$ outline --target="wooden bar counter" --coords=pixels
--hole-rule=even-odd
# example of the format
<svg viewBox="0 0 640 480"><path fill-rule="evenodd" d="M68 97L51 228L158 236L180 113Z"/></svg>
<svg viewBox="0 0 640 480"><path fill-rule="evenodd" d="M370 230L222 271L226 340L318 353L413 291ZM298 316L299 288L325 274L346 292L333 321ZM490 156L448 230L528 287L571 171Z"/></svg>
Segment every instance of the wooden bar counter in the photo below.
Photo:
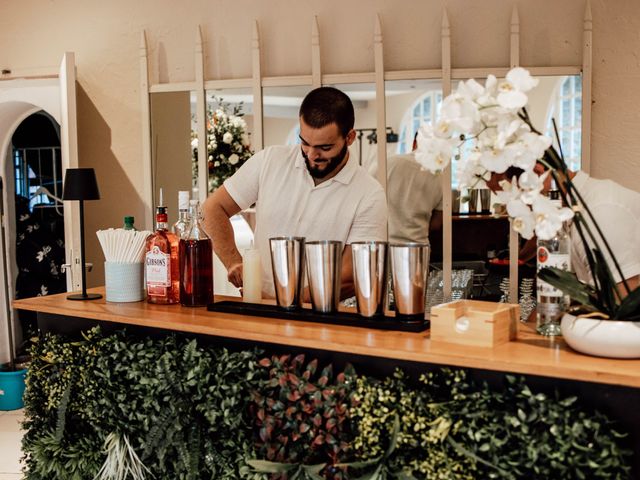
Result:
<svg viewBox="0 0 640 480"><path fill-rule="evenodd" d="M13 308L58 316L62 322L65 317L85 319L235 339L399 360L521 374L614 385L636 388L640 388L640 360L613 360L582 355L571 350L561 338L546 338L536 334L531 324L520 324L517 340L492 348L469 347L446 343L431 342L428 331L421 333L409 333L378 330L222 313L209 312L204 308L150 305L145 302L111 304L102 299L90 301L69 301L64 294L16 300ZM104 288L97 288L92 291L104 294ZM231 297L216 297L216 300L229 300Z"/></svg>

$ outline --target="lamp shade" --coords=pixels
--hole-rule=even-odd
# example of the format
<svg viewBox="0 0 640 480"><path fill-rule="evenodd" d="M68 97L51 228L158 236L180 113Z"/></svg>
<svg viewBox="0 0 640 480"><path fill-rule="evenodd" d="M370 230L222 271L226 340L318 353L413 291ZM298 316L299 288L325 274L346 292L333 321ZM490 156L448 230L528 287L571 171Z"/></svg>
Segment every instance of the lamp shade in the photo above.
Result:
<svg viewBox="0 0 640 480"><path fill-rule="evenodd" d="M93 168L68 168L66 171L63 188L63 200L98 200L100 197L95 173Z"/></svg>

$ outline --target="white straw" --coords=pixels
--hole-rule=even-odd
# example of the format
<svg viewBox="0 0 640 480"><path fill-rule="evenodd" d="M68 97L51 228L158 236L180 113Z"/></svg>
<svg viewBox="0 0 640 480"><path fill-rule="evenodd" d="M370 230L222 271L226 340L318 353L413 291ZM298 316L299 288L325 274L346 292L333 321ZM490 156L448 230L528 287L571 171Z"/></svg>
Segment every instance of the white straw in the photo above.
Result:
<svg viewBox="0 0 640 480"><path fill-rule="evenodd" d="M148 231L141 231L118 229L110 228L106 230L100 230L96 232L100 244L107 262L124 263L135 263L142 262L147 238L152 233Z"/></svg>

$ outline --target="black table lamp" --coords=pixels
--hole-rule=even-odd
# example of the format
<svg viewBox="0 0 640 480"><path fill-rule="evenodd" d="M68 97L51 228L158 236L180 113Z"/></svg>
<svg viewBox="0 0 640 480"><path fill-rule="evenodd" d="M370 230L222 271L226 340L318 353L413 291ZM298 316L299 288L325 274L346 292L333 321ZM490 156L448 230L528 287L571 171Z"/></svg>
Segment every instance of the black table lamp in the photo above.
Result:
<svg viewBox="0 0 640 480"><path fill-rule="evenodd" d="M101 298L101 294L87 293L86 288L84 222L84 207L83 205L85 200L98 200L100 197L95 173L93 168L67 168L65 176L63 190L63 200L79 200L80 228L81 250L81 270L82 292L79 294L73 294L66 297L70 300L91 300Z"/></svg>

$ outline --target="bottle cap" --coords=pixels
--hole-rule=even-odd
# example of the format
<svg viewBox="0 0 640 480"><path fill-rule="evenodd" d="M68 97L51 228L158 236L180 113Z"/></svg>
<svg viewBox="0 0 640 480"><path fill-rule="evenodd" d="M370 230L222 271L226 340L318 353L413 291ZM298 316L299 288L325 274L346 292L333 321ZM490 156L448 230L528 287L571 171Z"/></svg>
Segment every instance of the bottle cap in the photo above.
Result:
<svg viewBox="0 0 640 480"><path fill-rule="evenodd" d="M178 194L178 198L179 210L188 210L190 198L190 192L188 191L179 191Z"/></svg>

